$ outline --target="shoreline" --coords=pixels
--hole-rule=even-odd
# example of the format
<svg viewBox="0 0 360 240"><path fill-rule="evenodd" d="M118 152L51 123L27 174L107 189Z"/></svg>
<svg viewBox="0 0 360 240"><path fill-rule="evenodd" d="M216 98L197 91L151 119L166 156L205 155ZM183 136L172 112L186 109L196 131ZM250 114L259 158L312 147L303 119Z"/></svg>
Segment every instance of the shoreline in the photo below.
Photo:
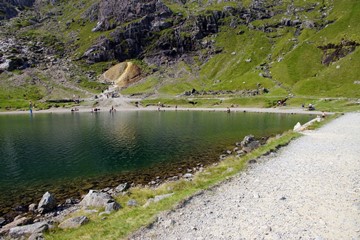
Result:
<svg viewBox="0 0 360 240"><path fill-rule="evenodd" d="M238 107L234 108L229 108L230 112L241 112L264 113L269 113L292 114L301 114L320 115L324 112L321 111L310 111L305 108L288 108L284 107L278 108L268 108L246 107ZM224 107L225 108L196 107L192 108L186 107L164 107L150 106L148 107L125 107L117 108L116 111L121 112L151 111L202 111L227 112L228 108ZM92 113L92 108L88 107L76 107L80 110L73 112L71 112L71 108L54 108L43 110L33 110L32 114L56 113ZM21 110L17 111L0 111L0 115L9 115L26 114L30 114L29 111L24 111ZM101 110L95 113L108 113L111 107L97 107ZM328 115L334 113L330 112L326 112L324 113Z"/></svg>

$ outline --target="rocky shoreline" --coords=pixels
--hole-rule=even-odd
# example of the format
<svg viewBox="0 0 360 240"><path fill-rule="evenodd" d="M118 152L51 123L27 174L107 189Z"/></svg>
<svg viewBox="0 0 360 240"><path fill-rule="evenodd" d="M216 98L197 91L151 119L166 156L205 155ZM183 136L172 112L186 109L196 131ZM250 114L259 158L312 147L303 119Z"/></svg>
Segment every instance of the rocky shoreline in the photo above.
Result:
<svg viewBox="0 0 360 240"><path fill-rule="evenodd" d="M42 239L42 233L56 226L63 229L68 228L76 228L90 221L87 216L83 216L66 219L71 214L78 211L85 211L85 213L91 213L98 212L99 207L106 210L97 214L101 215L105 220L107 215L122 208L120 204L116 202L115 198L120 195L125 194L132 187L137 185L133 183L126 182L120 184L114 188L108 187L98 190L91 190L84 196L80 199L72 198L68 198L62 203L56 200L56 195L46 192L37 204L33 203L27 206L23 206L19 207L22 212L13 219L7 219L0 217L0 236L6 236L16 239L26 237L30 239ZM256 139L253 135L248 135L241 141L235 143L233 148L225 151L219 155L219 162L230 156L236 156L240 157L266 143L267 137ZM185 173L183 172L174 175L174 176L163 179L159 176L140 187L155 188L166 182L173 181L177 181L181 179L191 180L196 172L202 172L206 166L202 164L198 164L192 168L187 168ZM157 196L153 199L149 199L146 205L159 201L172 195L170 194ZM134 200L130 200L127 204L130 206L136 206L139 204ZM213 163L217 166L218 162Z"/></svg>

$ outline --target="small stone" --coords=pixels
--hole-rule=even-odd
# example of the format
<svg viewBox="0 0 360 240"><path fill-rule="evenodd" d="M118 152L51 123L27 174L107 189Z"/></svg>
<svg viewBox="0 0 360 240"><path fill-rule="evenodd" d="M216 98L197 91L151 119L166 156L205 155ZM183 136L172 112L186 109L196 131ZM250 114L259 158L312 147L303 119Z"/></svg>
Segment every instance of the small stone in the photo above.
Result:
<svg viewBox="0 0 360 240"><path fill-rule="evenodd" d="M132 206L133 207L138 205L137 201L133 199L132 199L127 202L127 206Z"/></svg>
<svg viewBox="0 0 360 240"><path fill-rule="evenodd" d="M183 175L183 177L189 179L187 178L192 178L193 176L193 174L189 173L187 173Z"/></svg>
<svg viewBox="0 0 360 240"><path fill-rule="evenodd" d="M107 203L107 205L105 207L105 211L114 212L112 211L117 211L122 208L120 204L116 202L110 202L112 203Z"/></svg>
<svg viewBox="0 0 360 240"><path fill-rule="evenodd" d="M37 208L37 205L33 203L34 204L30 204L28 208L29 212L35 212Z"/></svg>
<svg viewBox="0 0 360 240"><path fill-rule="evenodd" d="M286 200L286 197L284 196L279 199L281 200Z"/></svg>

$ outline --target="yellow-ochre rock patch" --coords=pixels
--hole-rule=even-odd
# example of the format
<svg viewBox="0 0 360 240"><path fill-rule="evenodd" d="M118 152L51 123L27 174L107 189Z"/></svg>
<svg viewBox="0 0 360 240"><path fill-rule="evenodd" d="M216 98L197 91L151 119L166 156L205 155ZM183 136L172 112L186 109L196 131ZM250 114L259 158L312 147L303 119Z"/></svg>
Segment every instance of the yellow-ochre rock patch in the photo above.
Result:
<svg viewBox="0 0 360 240"><path fill-rule="evenodd" d="M103 75L104 80L110 82L112 82L119 87L126 87L132 83L139 81L141 78L141 69L135 64L131 62L123 62L118 64L117 64L106 71Z"/></svg>

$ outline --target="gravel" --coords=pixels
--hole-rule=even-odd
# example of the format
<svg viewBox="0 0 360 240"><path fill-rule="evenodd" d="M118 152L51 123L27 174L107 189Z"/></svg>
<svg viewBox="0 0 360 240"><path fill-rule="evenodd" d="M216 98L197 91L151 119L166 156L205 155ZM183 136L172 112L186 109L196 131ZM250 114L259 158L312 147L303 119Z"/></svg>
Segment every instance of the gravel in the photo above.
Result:
<svg viewBox="0 0 360 240"><path fill-rule="evenodd" d="M130 239L225 239L318 239L360 239L360 113L349 113L335 120L318 130L304 132L304 136L292 142L286 147L279 150L276 154L260 158L245 171L231 179L213 188L195 196L186 203L169 212L160 214L152 225L142 229L132 235Z"/></svg>

